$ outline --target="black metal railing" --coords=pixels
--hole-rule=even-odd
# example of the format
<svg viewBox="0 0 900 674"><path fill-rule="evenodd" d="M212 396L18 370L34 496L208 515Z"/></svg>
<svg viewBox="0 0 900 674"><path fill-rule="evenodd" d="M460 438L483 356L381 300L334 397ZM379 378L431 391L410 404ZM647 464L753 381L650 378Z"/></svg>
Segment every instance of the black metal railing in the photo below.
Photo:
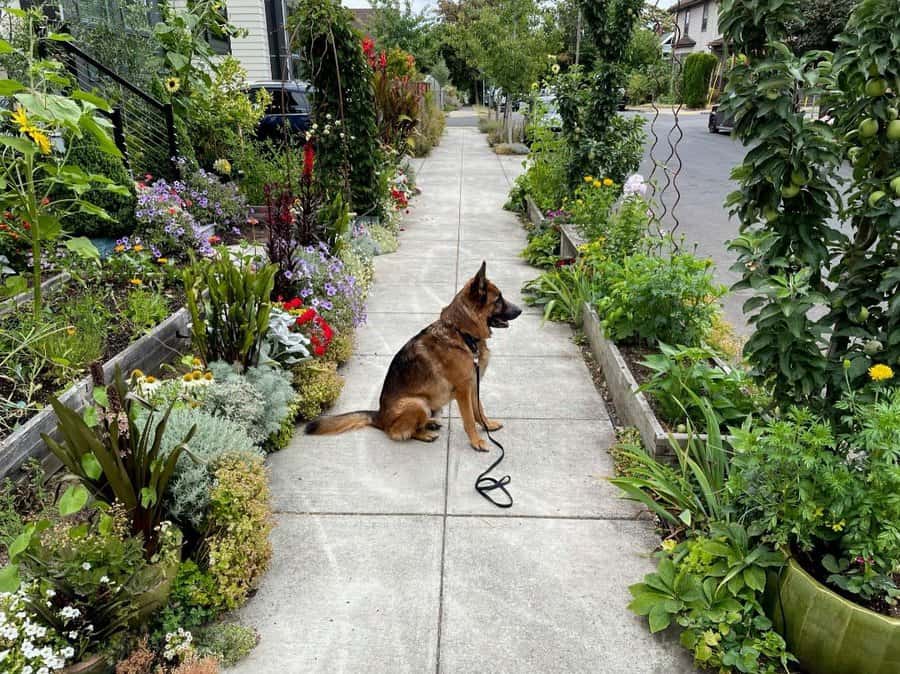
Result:
<svg viewBox="0 0 900 674"><path fill-rule="evenodd" d="M134 176L140 176L148 173L157 176L171 178L177 173L172 159L178 156L178 146L174 112L171 105L160 101L131 83L70 42L48 41L41 44L47 55L62 62L81 89L94 92L108 100L113 108L109 116L113 125L114 139L125 159L125 164Z"/></svg>

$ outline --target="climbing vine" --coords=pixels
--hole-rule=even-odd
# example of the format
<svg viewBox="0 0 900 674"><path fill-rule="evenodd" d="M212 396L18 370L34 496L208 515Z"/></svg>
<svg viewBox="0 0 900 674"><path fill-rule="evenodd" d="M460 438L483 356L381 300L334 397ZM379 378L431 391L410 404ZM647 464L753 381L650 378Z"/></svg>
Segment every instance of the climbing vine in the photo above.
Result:
<svg viewBox="0 0 900 674"><path fill-rule="evenodd" d="M379 146L373 86L373 72L363 52L361 35L352 27L350 13L335 0L301 0L289 19L293 49L300 54L304 75L315 87L314 106L318 168L332 184L341 188L353 209L360 214L379 215L379 183L378 168L383 163Z"/></svg>

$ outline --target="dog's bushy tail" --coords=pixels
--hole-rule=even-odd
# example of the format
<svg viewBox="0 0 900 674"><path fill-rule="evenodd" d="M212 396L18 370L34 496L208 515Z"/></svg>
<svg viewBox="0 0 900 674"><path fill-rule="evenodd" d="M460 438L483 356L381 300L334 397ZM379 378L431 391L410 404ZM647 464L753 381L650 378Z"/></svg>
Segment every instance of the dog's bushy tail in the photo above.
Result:
<svg viewBox="0 0 900 674"><path fill-rule="evenodd" d="M374 425L377 411L372 410L368 411L358 411L337 415L320 417L307 423L305 427L305 433L311 435L319 435L338 434Z"/></svg>

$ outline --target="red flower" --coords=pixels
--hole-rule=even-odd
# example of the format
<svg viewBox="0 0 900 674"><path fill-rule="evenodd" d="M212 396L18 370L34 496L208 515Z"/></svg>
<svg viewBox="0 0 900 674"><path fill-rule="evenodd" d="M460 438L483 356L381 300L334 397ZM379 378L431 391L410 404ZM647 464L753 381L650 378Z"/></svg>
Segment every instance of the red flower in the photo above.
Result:
<svg viewBox="0 0 900 674"><path fill-rule="evenodd" d="M386 53L382 51L379 55L378 63L380 68L382 69L386 69L387 65L387 60Z"/></svg>
<svg viewBox="0 0 900 674"><path fill-rule="evenodd" d="M362 41L362 47L363 51L366 56L370 56L374 50L375 46L374 41L369 37L364 37Z"/></svg>
<svg viewBox="0 0 900 674"><path fill-rule="evenodd" d="M302 299L296 297L286 302L283 302L282 307L286 311L291 311L298 310L302 305Z"/></svg>
<svg viewBox="0 0 900 674"><path fill-rule="evenodd" d="M315 309L308 309L296 319L296 325L303 325L307 323L313 319L317 315Z"/></svg>
<svg viewBox="0 0 900 674"><path fill-rule="evenodd" d="M575 258L562 258L556 261L555 266L558 267L569 266L575 262Z"/></svg>
<svg viewBox="0 0 900 674"><path fill-rule="evenodd" d="M46 206L50 204L50 198L45 196L41 201L41 205L44 206Z"/></svg>
<svg viewBox="0 0 900 674"><path fill-rule="evenodd" d="M311 179L313 171L315 156L315 151L312 143L306 143L303 152L303 176L308 179Z"/></svg>
<svg viewBox="0 0 900 674"><path fill-rule="evenodd" d="M221 242L221 237L220 237L216 235L213 235L208 238L208 242L212 245L215 245Z"/></svg>

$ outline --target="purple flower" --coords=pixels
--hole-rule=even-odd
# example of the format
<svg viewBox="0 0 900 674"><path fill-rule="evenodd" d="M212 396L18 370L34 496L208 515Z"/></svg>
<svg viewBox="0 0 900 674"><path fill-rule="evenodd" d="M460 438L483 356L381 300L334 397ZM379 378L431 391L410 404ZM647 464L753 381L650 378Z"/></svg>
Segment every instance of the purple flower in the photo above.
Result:
<svg viewBox="0 0 900 674"><path fill-rule="evenodd" d="M305 288L300 291L300 296L305 299L309 297L313 294L313 290L310 288Z"/></svg>
<svg viewBox="0 0 900 674"><path fill-rule="evenodd" d="M294 275L292 271L290 270L285 270L283 273L284 277L288 280L292 280Z"/></svg>
<svg viewBox="0 0 900 674"><path fill-rule="evenodd" d="M326 283L324 286L326 293L329 297L333 297L337 293L337 289L334 285L330 283Z"/></svg>

